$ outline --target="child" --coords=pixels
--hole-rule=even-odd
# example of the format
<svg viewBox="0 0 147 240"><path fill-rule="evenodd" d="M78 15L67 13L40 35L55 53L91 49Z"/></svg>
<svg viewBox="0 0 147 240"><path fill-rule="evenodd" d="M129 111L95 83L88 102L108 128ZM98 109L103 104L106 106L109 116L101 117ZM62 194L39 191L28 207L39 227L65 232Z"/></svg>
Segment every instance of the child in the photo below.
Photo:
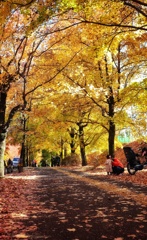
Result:
<svg viewBox="0 0 147 240"><path fill-rule="evenodd" d="M110 155L107 155L106 158L107 158L105 163L107 175L111 174L113 172L112 169L112 160Z"/></svg>

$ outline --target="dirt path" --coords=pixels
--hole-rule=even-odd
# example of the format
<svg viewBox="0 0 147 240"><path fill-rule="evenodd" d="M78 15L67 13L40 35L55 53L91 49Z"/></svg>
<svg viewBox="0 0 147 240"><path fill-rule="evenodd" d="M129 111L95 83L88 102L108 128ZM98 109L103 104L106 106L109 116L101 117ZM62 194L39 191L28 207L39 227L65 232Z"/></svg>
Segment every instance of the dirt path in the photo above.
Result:
<svg viewBox="0 0 147 240"><path fill-rule="evenodd" d="M45 239L54 240L98 240L102 239L115 240L147 240L147 221L146 200L144 205L140 204L137 197L138 194L143 194L141 198L146 197L145 188L143 193L135 191L135 187L131 190L121 183L121 187L110 179L104 182L104 177L95 177L88 175L69 171L59 168L37 168L35 169L29 169L20 174L14 173L8 176L2 181L0 181L0 188L6 182L12 182L16 184L16 189L12 183L13 189L13 193L10 186L10 197L5 202L6 196L6 190L1 191L0 202L0 239L5 240L24 239L33 240L37 239L41 240ZM130 194L132 190L133 195Z"/></svg>

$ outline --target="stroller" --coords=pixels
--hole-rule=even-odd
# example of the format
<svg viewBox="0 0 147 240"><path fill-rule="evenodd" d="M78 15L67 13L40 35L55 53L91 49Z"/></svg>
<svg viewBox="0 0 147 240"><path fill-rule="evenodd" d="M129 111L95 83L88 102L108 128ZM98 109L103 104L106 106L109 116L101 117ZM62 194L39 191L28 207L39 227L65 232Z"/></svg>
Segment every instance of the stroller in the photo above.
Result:
<svg viewBox="0 0 147 240"><path fill-rule="evenodd" d="M143 163L140 163L140 158L139 154L135 154L133 150L132 151L131 147L123 147L124 152L127 160L127 169L129 173L129 174L134 175L138 170L147 169L147 161Z"/></svg>

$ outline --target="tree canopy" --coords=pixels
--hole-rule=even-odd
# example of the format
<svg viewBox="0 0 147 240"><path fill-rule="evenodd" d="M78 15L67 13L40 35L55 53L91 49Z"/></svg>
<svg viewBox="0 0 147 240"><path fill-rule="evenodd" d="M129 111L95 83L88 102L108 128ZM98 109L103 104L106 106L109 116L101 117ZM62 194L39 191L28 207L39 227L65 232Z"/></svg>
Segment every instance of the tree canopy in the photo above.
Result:
<svg viewBox="0 0 147 240"><path fill-rule="evenodd" d="M120 130L124 128L136 129L136 123L145 128L146 121L145 117L139 120L140 112L146 113L141 106L143 101L145 104L146 84L146 58L147 54L146 45L147 28L146 23L147 6L146 1L121 0L85 1L79 0L65 1L45 1L41 0L35 1L16 1L0 1L0 30L1 34L0 43L0 153L0 170L2 176L3 155L5 150L5 141L8 136L12 134L14 128L24 123L23 115L29 121L27 128L21 130L30 139L30 143L39 146L34 149L40 148L44 140L48 149L49 145L59 150L61 138L67 143L71 144L67 128L71 127L76 129L79 137L77 143L79 142L80 150L91 144L91 149L95 147L96 142L101 140L104 136L108 135L108 144L106 148L111 155L114 155L116 137ZM129 114L131 107L133 107L133 113ZM33 133L39 141L34 140Z"/></svg>

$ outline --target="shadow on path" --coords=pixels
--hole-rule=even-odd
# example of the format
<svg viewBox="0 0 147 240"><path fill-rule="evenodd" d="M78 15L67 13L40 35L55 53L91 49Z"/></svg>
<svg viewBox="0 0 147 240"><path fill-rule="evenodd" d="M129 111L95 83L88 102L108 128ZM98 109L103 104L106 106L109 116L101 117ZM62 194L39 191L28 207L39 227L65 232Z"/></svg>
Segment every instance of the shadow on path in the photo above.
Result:
<svg viewBox="0 0 147 240"><path fill-rule="evenodd" d="M45 239L54 240L98 240L102 239L115 240L147 240L147 230L146 206L141 205L129 197L124 197L120 194L107 191L93 183L99 180L97 179L92 180L86 175L87 180L75 176L69 173L68 174L61 170L56 168L35 168L33 169L27 169L24 173L10 176L10 178L21 179L22 184L24 180L24 193L20 200L24 198L26 202L22 202L22 209L17 208L10 213L5 214L5 225L7 221L7 229L5 226L5 233L0 231L0 239L24 239L33 240L37 239L41 240ZM0 217L0 230L4 223ZM103 179L99 179L103 185ZM10 229L10 223L12 227Z"/></svg>

